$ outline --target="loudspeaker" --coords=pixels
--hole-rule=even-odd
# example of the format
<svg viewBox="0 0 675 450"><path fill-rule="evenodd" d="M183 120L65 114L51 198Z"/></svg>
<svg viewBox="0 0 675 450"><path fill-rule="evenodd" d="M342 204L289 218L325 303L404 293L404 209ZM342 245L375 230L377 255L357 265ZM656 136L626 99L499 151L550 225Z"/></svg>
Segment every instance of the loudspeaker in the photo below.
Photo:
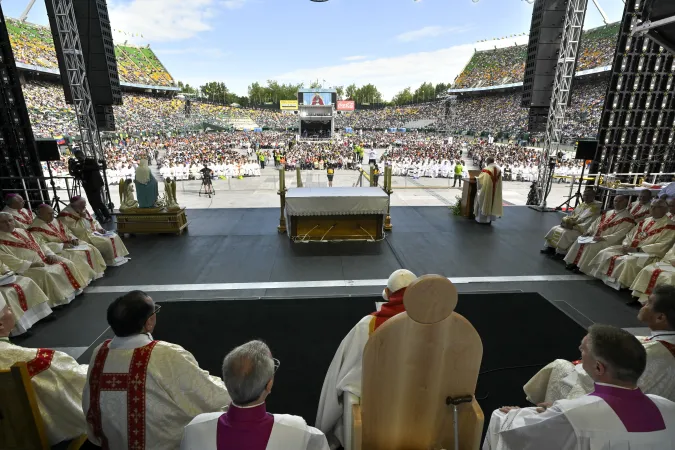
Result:
<svg viewBox="0 0 675 450"><path fill-rule="evenodd" d="M576 144L576 152L575 159L580 160L593 160L595 159L598 147L598 140L579 140Z"/></svg>
<svg viewBox="0 0 675 450"><path fill-rule="evenodd" d="M112 106L95 105L94 110L96 122L99 131L109 131L111 132L116 130L116 128L113 109Z"/></svg>
<svg viewBox="0 0 675 450"><path fill-rule="evenodd" d="M40 162L56 161L60 161L61 157L61 153L58 145L56 141L52 139L37 139L36 141L38 154Z"/></svg>

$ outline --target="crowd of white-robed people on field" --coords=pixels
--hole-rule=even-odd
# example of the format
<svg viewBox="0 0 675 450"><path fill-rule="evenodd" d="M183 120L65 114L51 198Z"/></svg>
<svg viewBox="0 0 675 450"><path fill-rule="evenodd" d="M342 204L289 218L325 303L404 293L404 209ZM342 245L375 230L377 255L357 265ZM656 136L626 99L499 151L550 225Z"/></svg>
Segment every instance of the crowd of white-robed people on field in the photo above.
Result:
<svg viewBox="0 0 675 450"><path fill-rule="evenodd" d="M435 276L418 277L408 270L400 269L391 274L384 289L382 306L357 322L341 342L326 372L314 425L309 427L304 417L266 412L266 397L285 387L275 384L275 373L281 363L273 357L274 342L249 341L229 351L222 362L222 377L209 375L188 350L169 342L155 340L151 335L162 313L151 297L140 291L132 291L114 300L107 309L107 320L115 336L94 348L89 365L81 365L65 353L44 348L26 348L13 344L9 338L15 327L15 307L4 296L0 301L0 370L18 363L26 363L50 445L86 434L91 443L108 449L141 448L194 450L335 449L345 443L344 404L361 398L364 350L368 342L411 318L405 313L408 305L420 298L415 286L431 279L452 285L447 278ZM608 450L673 448L675 426L675 286L660 285L649 296L637 316L651 330L649 336L636 337L619 328L594 324L580 343L580 361L555 360L535 374L524 387L523 407L505 406L491 413L483 450L550 449L570 450L603 448ZM398 327L406 342L415 328ZM141 403L128 402L123 398L132 398ZM394 390L391 395L408 395Z"/></svg>

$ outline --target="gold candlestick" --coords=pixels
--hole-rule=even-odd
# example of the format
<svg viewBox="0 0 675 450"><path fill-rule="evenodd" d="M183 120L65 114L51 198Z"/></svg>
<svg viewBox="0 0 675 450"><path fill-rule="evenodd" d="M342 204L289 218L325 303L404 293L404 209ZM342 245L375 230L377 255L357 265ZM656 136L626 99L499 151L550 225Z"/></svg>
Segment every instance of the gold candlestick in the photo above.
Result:
<svg viewBox="0 0 675 450"><path fill-rule="evenodd" d="M279 233L286 233L287 229L286 227L285 210L285 201L286 189L278 191L278 193L280 196L280 216L278 230Z"/></svg>
<svg viewBox="0 0 675 450"><path fill-rule="evenodd" d="M385 191L388 196L388 202L387 213L385 217L384 227L385 231L390 231L393 229L393 225L391 223L390 211L391 197L391 193L393 192L391 188L392 174L392 166L385 166Z"/></svg>

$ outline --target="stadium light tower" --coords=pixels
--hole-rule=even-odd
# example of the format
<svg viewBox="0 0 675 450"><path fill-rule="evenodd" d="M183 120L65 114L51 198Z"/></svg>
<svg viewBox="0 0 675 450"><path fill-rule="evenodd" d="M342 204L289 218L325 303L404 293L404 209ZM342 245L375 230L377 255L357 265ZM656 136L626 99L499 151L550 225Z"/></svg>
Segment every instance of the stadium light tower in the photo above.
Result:
<svg viewBox="0 0 675 450"><path fill-rule="evenodd" d="M30 1L25 9L19 18L19 21L24 22L26 19L29 13L36 1L37 0L30 0Z"/></svg>

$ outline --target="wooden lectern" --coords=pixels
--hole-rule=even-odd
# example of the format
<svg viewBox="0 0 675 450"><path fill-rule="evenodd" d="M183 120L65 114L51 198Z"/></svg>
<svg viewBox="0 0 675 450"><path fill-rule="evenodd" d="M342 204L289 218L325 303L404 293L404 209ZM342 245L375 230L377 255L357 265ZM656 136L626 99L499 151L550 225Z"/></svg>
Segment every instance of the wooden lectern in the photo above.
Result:
<svg viewBox="0 0 675 450"><path fill-rule="evenodd" d="M459 450L478 450L484 422L483 413L474 396L483 350L481 339L472 325L462 316L454 312L457 302L457 289L447 278L437 275L425 275L414 281L407 289L404 296L406 311L388 320L371 335L365 347L363 357L362 392L360 403L353 405L352 424L344 423L353 439L344 447L359 450L405 450L454 449L454 409L445 402L465 396L469 402L458 405Z"/></svg>
<svg viewBox="0 0 675 450"><path fill-rule="evenodd" d="M466 217L470 219L475 219L474 208L475 200L477 193L477 182L476 177L480 175L481 171L479 170L469 170L469 177L463 179L463 186L461 202L461 206L462 216Z"/></svg>

